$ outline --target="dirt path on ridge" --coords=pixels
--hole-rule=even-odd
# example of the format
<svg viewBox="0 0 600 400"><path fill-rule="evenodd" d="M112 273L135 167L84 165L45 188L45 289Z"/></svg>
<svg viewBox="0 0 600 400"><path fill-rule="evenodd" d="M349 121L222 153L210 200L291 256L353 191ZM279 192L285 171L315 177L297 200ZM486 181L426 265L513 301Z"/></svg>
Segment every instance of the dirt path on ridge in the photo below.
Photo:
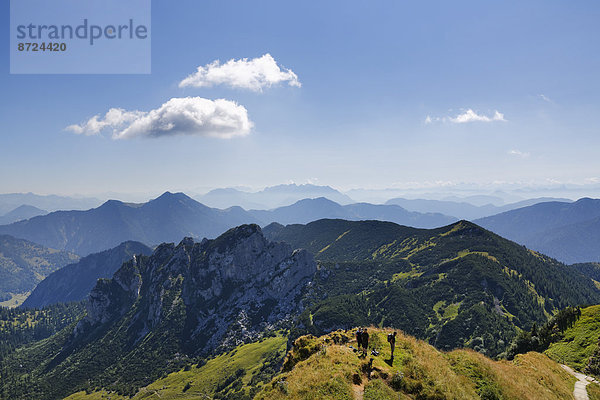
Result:
<svg viewBox="0 0 600 400"><path fill-rule="evenodd" d="M577 378L579 380L575 384L573 393L575 400L589 400L589 397L586 388L587 385L591 383L600 383L592 377L578 372L574 370L568 366L561 364L561 367L567 371L570 374Z"/></svg>

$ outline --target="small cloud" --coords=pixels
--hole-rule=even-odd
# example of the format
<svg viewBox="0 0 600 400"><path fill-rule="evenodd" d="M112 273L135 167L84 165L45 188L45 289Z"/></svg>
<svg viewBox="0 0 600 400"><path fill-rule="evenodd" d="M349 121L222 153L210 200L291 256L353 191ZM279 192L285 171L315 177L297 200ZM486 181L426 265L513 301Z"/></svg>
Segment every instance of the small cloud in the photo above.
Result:
<svg viewBox="0 0 600 400"><path fill-rule="evenodd" d="M553 101L548 97L543 94L539 94L538 97L539 98L544 101L549 103L553 103Z"/></svg>
<svg viewBox="0 0 600 400"><path fill-rule="evenodd" d="M527 158L531 155L530 154L529 152L523 152L519 150L515 149L513 149L508 151L508 154L514 156L522 158Z"/></svg>
<svg viewBox="0 0 600 400"><path fill-rule="evenodd" d="M127 139L137 137L155 138L164 136L185 135L194 135L221 138L225 139L249 134L253 124L249 119L246 108L232 101L223 99L211 100L199 97L188 97L184 98L172 98L158 108L148 111L128 111L116 108L111 108L102 119L98 114L82 124L69 125L66 129L77 134L90 135L96 135L106 130L112 131L112 139Z"/></svg>
<svg viewBox="0 0 600 400"><path fill-rule="evenodd" d="M433 117L429 115L425 118L425 124L431 124L435 122L451 123L460 124L474 122L498 122L496 121L504 122L508 121L504 118L504 114L496 110L491 116L488 116L481 114L476 113L473 109L467 109L467 110L459 114L454 117L447 116L441 117Z"/></svg>
<svg viewBox="0 0 600 400"><path fill-rule="evenodd" d="M218 85L225 85L234 88L248 89L253 91L260 92L264 89L283 82L287 82L289 86L297 87L301 87L298 77L291 69L280 67L271 55L267 53L261 57L252 59L244 58L239 60L231 59L222 65L218 59L204 66L199 66L196 72L188 76L179 83L179 87L210 87Z"/></svg>
<svg viewBox="0 0 600 400"><path fill-rule="evenodd" d="M480 114L478 114L471 109L469 109L464 112L460 114L453 118L451 117L447 119L453 123L459 123L482 122L491 122L500 121L505 122L504 114L497 111L496 110L491 117Z"/></svg>

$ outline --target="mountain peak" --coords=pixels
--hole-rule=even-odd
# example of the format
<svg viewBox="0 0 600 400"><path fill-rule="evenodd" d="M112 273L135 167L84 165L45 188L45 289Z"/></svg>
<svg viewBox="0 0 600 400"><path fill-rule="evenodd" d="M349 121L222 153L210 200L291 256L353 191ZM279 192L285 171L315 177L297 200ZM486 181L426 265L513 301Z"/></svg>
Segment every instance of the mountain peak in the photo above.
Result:
<svg viewBox="0 0 600 400"><path fill-rule="evenodd" d="M177 192L175 193L167 191L160 196L145 203L144 206L167 206L179 203L189 206L196 206L207 207L202 204L188 196L182 192Z"/></svg>
<svg viewBox="0 0 600 400"><path fill-rule="evenodd" d="M163 193L163 194L156 198L150 201L174 200L193 200L183 192L175 192L175 193L168 191L167 191Z"/></svg>
<svg viewBox="0 0 600 400"><path fill-rule="evenodd" d="M0 217L0 225L9 224L14 222L31 218L36 216L43 215L47 214L48 212L33 206L24 204Z"/></svg>
<svg viewBox="0 0 600 400"><path fill-rule="evenodd" d="M297 201L294 205L308 204L323 205L334 205L341 206L336 202L325 197L321 196L321 197L312 198L308 198Z"/></svg>
<svg viewBox="0 0 600 400"><path fill-rule="evenodd" d="M445 234L465 234L472 235L474 234L479 235L487 233L491 233L489 231L482 227L470 221L466 220L461 220L454 223L445 228L451 228Z"/></svg>
<svg viewBox="0 0 600 400"><path fill-rule="evenodd" d="M599 199L595 199L588 197L585 197L578 199L575 203L581 204L584 203L588 204L591 203L596 203L600 201Z"/></svg>
<svg viewBox="0 0 600 400"><path fill-rule="evenodd" d="M125 203L119 200L111 199L103 203L98 209L104 209L117 207L125 204Z"/></svg>
<svg viewBox="0 0 600 400"><path fill-rule="evenodd" d="M266 240L259 225L255 224L245 224L230 229L209 243L223 251L236 246L243 241L248 240L252 238L255 243L252 247L261 246L265 246L267 241Z"/></svg>

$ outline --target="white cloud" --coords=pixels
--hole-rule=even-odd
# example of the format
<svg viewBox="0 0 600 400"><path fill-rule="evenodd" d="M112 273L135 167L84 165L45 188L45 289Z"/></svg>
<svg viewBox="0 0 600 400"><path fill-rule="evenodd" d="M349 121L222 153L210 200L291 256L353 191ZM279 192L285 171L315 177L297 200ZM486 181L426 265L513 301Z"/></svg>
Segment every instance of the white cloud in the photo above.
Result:
<svg viewBox="0 0 600 400"><path fill-rule="evenodd" d="M99 115L94 116L84 123L80 125L71 125L65 128L77 134L92 135L99 134L102 130L108 127L112 127L121 126L130 123L144 114L144 113L137 111L130 112L119 108L111 108L106 114L102 120Z"/></svg>
<svg viewBox="0 0 600 400"><path fill-rule="evenodd" d="M92 135L100 134L103 130L112 130L112 139L127 139L135 137L155 137L179 135L195 135L222 138L229 138L247 135L253 126L244 107L232 101L223 99L211 100L199 97L188 97L184 98L172 98L158 108L146 112L142 111L127 111L122 109L112 108L107 112L103 118L98 115L79 125L71 125L65 128L77 134Z"/></svg>
<svg viewBox="0 0 600 400"><path fill-rule="evenodd" d="M259 92L264 89L283 82L287 82L289 86L301 87L298 77L291 69L280 67L271 55L268 53L258 58L249 59L245 58L238 60L232 59L221 65L218 59L204 66L199 66L196 72L188 76L179 83L179 87L209 87L217 85L225 85L234 88L241 88Z"/></svg>
<svg viewBox="0 0 600 400"><path fill-rule="evenodd" d="M553 103L553 101L548 97L543 94L539 94L538 97L544 101L551 103Z"/></svg>
<svg viewBox="0 0 600 400"><path fill-rule="evenodd" d="M511 149L513 150L508 151L508 154L514 156L516 156L522 158L527 158L531 155L530 154L529 152L523 152L519 150L515 149Z"/></svg>
<svg viewBox="0 0 600 400"><path fill-rule="evenodd" d="M467 109L467 110L459 114L454 117L447 116L441 117L434 117L427 115L424 121L426 125L431 124L435 122L440 122L447 123L447 122L459 124L474 122L494 122L498 121L505 122L504 114L496 110L491 116L488 116L481 114L476 113L473 109Z"/></svg>
<svg viewBox="0 0 600 400"><path fill-rule="evenodd" d="M453 123L458 123L481 122L485 122L506 121L503 114L497 111L496 110L491 117L480 114L478 114L471 109L469 109L464 112L460 114L453 118L449 116L448 120Z"/></svg>

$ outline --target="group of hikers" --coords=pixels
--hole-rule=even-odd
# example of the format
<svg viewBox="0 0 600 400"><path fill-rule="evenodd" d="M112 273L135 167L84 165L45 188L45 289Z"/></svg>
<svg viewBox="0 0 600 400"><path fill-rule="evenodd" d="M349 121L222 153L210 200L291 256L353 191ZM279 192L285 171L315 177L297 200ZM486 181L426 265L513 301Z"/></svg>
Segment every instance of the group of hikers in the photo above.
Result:
<svg viewBox="0 0 600 400"><path fill-rule="evenodd" d="M366 328L365 329L359 328L358 329L356 333L357 346L359 351L362 351L362 353L365 357L367 354L368 345L369 339L369 334Z"/></svg>
<svg viewBox="0 0 600 400"><path fill-rule="evenodd" d="M367 356L369 339L369 334L367 328L359 328L356 332L356 336L358 351L362 351L362 356ZM391 349L391 358L392 362L394 358L394 353L396 341L397 332L387 334L387 340L390 345Z"/></svg>

